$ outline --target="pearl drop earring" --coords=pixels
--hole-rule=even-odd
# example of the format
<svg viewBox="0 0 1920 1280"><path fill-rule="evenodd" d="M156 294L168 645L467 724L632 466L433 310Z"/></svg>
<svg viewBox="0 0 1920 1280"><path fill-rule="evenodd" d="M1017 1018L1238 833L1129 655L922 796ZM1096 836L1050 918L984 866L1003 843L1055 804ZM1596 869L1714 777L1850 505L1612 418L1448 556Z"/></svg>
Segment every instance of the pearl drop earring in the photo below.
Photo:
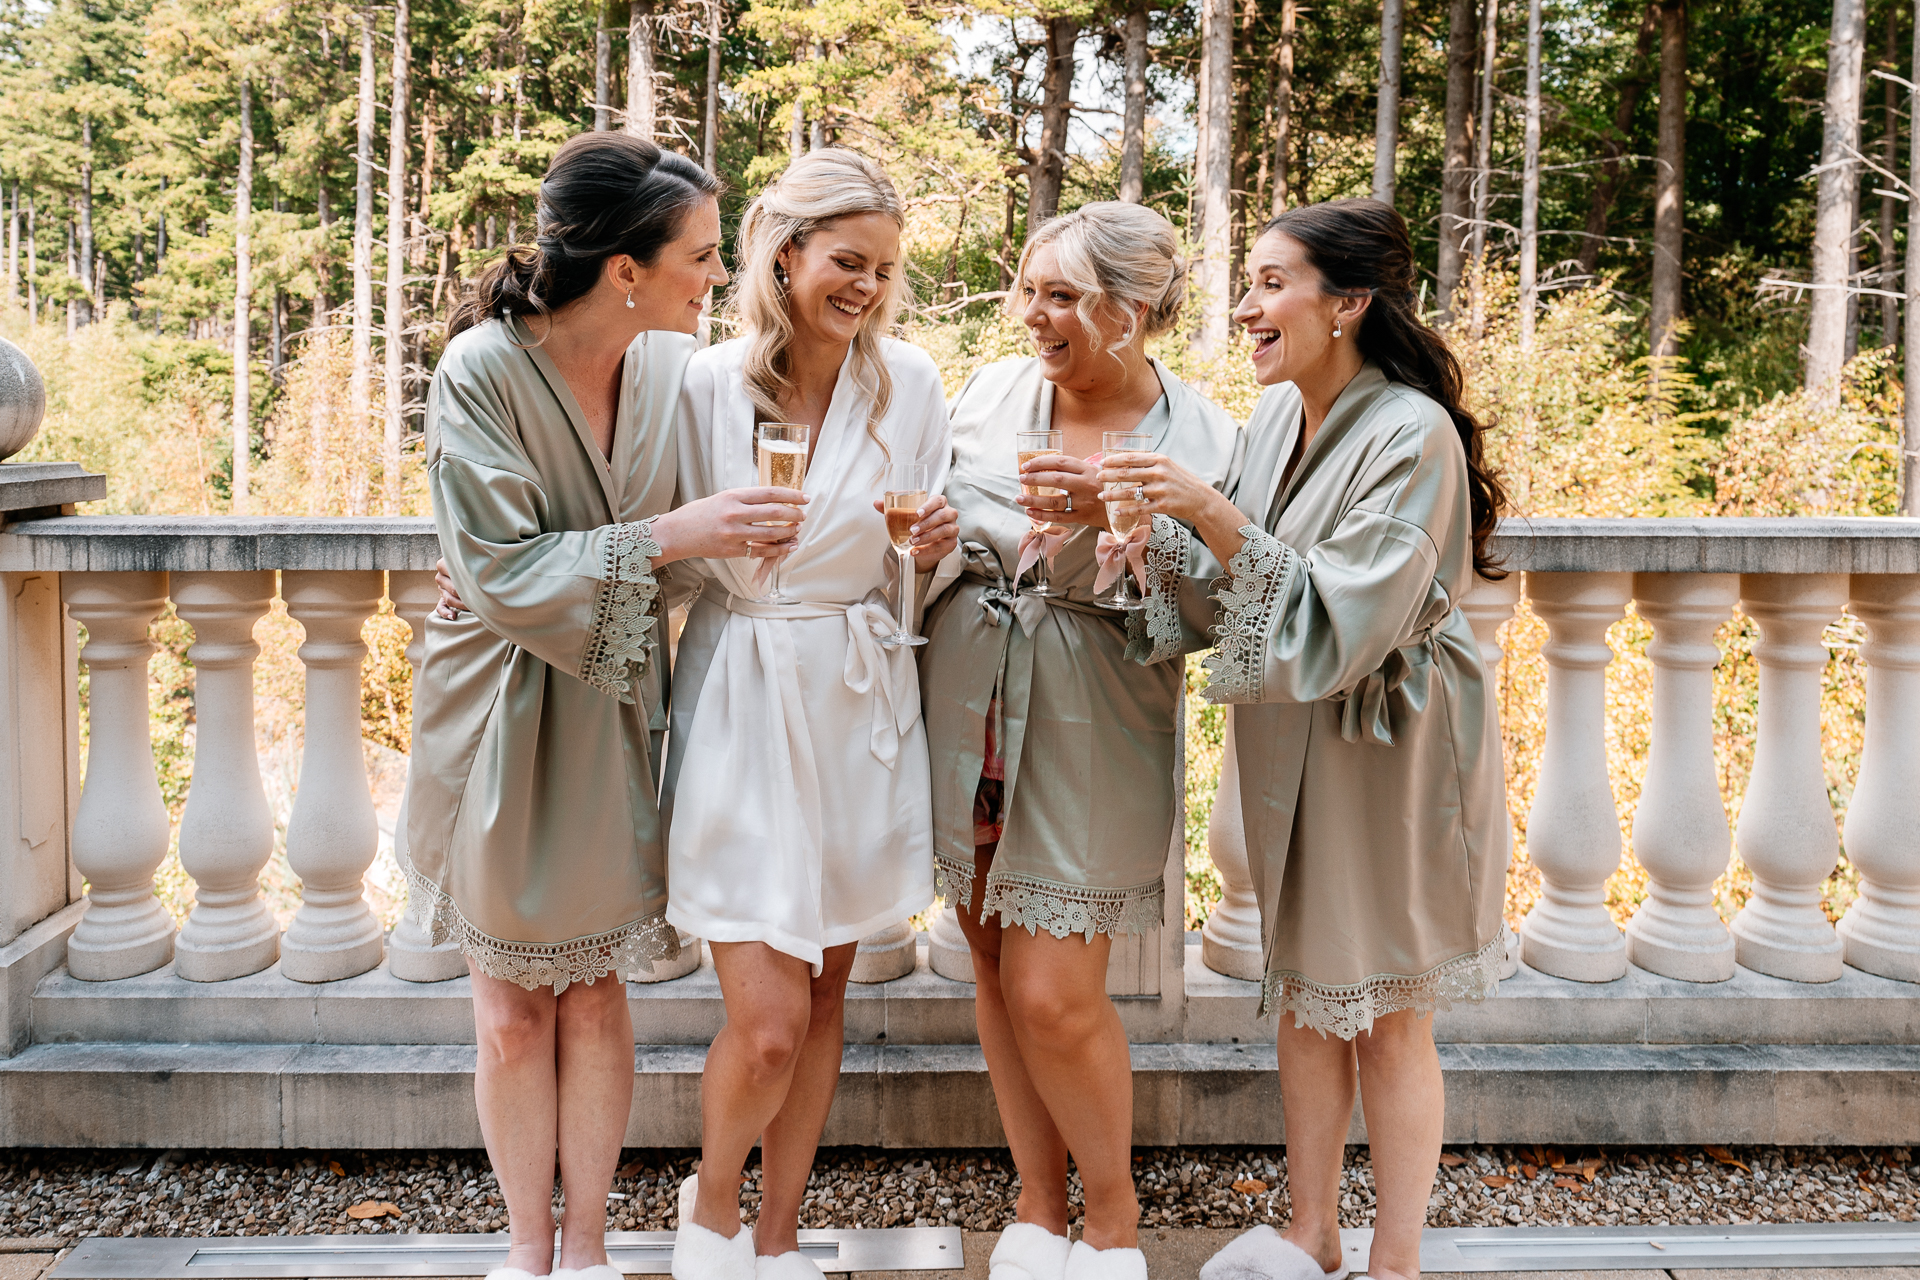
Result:
<svg viewBox="0 0 1920 1280"><path fill-rule="evenodd" d="M635 306L631 291L627 291L625 306L629 309L633 309Z"/></svg>
<svg viewBox="0 0 1920 1280"><path fill-rule="evenodd" d="M1342 328L1337 323L1332 332L1332 336L1337 339L1342 336Z"/></svg>

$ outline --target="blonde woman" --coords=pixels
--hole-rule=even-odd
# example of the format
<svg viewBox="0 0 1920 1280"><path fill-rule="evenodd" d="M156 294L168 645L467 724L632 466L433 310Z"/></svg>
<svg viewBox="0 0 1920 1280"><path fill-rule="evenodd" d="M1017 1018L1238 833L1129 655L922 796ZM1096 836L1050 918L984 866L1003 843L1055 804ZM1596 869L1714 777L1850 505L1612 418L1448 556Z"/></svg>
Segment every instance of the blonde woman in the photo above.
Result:
<svg viewBox="0 0 1920 1280"><path fill-rule="evenodd" d="M685 1280L818 1280L819 1268L797 1251L798 1212L841 1068L844 990L859 938L927 907L933 895L926 747L912 650L880 643L894 629L886 601L892 548L879 506L890 463L925 463L936 491L945 475L951 442L939 373L924 352L885 336L905 298L901 202L878 166L847 150L827 149L801 157L751 204L740 225L740 272L728 304L741 335L693 357L680 396L680 500L690 502L754 479L756 423L798 423L812 428L804 523L787 544L778 587L789 603L765 603L766 585L748 558L703 561L707 581L681 636L672 694L668 921L710 942L728 1016L707 1057L702 1086L702 1163L683 1188L672 1274ZM921 506L914 559L927 572L955 545L953 515L938 496ZM762 1143L763 1191L756 1229L740 1224L740 1173L755 1142Z"/></svg>
<svg viewBox="0 0 1920 1280"><path fill-rule="evenodd" d="M931 607L922 669L932 772L937 866L973 953L978 1031L1021 1186L1016 1222L993 1254L993 1280L1100 1280L1144 1277L1130 1164L1132 1101L1128 1040L1104 987L1113 935L1152 929L1163 917L1163 876L1182 812L1175 779L1183 646L1176 610L1162 598L1134 615L1101 604L1104 529L1107 518L1095 480L1104 432L1140 432L1215 485L1227 482L1239 436L1229 417L1146 355L1146 340L1173 327L1185 295L1185 271L1172 226L1137 204L1095 203L1045 225L1025 246L1009 306L1030 331L1034 354L981 369L953 402L954 461L946 492L959 514L963 570ZM1190 534L1165 516L1153 519L1139 571L1144 578L1175 578L1185 569ZM1016 466L1016 431L1058 430L1065 453ZM1068 1248L1068 1156L1081 1174L1086 1205L1082 1240ZM1049 596L1026 588L1020 562L1054 549ZM1028 513L1040 513L1063 533L1041 535ZM1020 486L1053 489L1058 496L1025 496Z"/></svg>

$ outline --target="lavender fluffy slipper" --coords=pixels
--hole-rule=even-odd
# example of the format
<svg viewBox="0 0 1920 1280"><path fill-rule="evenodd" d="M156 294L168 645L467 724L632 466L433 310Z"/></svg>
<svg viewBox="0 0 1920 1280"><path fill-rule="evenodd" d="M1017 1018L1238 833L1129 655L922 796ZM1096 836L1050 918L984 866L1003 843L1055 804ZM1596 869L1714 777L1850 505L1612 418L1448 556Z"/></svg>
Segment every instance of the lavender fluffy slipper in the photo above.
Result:
<svg viewBox="0 0 1920 1280"><path fill-rule="evenodd" d="M993 1251L990 1261L989 1280L1063 1280L1071 1245L1067 1237L1055 1235L1037 1224L1016 1222L1003 1231Z"/></svg>
<svg viewBox="0 0 1920 1280"><path fill-rule="evenodd" d="M1281 1237L1273 1227L1263 1224L1253 1228L1231 1241L1200 1268L1200 1280L1346 1280L1350 1270L1343 1264L1333 1271L1323 1271L1312 1255Z"/></svg>
<svg viewBox="0 0 1920 1280"><path fill-rule="evenodd" d="M1143 1253L1137 1248L1119 1248L1098 1250L1081 1241L1075 1241L1069 1252L1063 1274L1063 1280L1147 1280L1147 1271Z"/></svg>

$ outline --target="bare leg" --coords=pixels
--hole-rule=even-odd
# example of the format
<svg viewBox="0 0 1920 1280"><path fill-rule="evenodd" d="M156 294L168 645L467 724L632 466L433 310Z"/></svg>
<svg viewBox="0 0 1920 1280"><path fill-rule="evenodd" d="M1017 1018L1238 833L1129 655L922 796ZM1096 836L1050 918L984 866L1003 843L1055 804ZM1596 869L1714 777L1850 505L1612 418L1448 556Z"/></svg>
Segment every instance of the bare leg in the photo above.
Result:
<svg viewBox="0 0 1920 1280"><path fill-rule="evenodd" d="M1139 1208L1131 1173L1132 1079L1127 1039L1117 1011L1104 991L1112 938L1097 934L1090 942L1075 934L1062 939L1012 926L1001 932L1001 986L1014 1036L1029 1077L1081 1174L1086 1205L1082 1239L1093 1249L1136 1248Z"/></svg>
<svg viewBox="0 0 1920 1280"><path fill-rule="evenodd" d="M507 1204L510 1234L507 1264L541 1276L549 1273L553 1264L552 1194L557 1142L556 1000L550 987L528 991L512 983L486 976L471 964L477 1048L475 1096L488 1155Z"/></svg>
<svg viewBox="0 0 1920 1280"><path fill-rule="evenodd" d="M693 1219L699 1225L729 1239L740 1229L739 1188L746 1157L785 1103L808 1028L811 1004L811 966L761 943L710 943L728 1019L709 1050L702 1078L702 1154Z"/></svg>
<svg viewBox="0 0 1920 1280"><path fill-rule="evenodd" d="M1001 965L1002 933L998 920L982 922L977 914L996 845L984 845L975 848L975 889L971 903L954 907L959 924L969 943L976 981L976 1024L997 1105L1021 1184L1015 1220L1038 1225L1057 1236L1068 1234L1068 1148L1027 1071L1008 1014Z"/></svg>
<svg viewBox="0 0 1920 1280"><path fill-rule="evenodd" d="M1419 1275L1419 1244L1436 1173L1444 1125L1444 1087L1433 1037L1433 1019L1405 1011L1378 1018L1371 1032L1356 1038L1361 1095L1370 1143L1377 1204L1369 1274L1382 1280L1415 1280Z"/></svg>
<svg viewBox="0 0 1920 1280"><path fill-rule="evenodd" d="M1338 1215L1340 1179L1356 1089L1355 1049L1353 1043L1295 1027L1291 1016L1282 1010L1278 1020L1278 1069L1286 1122L1286 1156L1292 1219L1284 1238L1313 1256L1325 1271L1342 1263Z"/></svg>
<svg viewBox="0 0 1920 1280"><path fill-rule="evenodd" d="M561 1236L561 1267L580 1269L605 1263L606 1205L631 1109L634 1081L633 1031L623 982L611 975L589 984L575 982L557 1000L558 1152L565 1203Z"/></svg>
<svg viewBox="0 0 1920 1280"><path fill-rule="evenodd" d="M857 949L857 942L825 950L821 976L810 980L809 1020L783 1104L762 1135L762 1199L756 1227L756 1252L763 1256L777 1256L797 1249L798 1211L803 1201L818 1143L827 1120L840 1074L844 1048L845 990Z"/></svg>

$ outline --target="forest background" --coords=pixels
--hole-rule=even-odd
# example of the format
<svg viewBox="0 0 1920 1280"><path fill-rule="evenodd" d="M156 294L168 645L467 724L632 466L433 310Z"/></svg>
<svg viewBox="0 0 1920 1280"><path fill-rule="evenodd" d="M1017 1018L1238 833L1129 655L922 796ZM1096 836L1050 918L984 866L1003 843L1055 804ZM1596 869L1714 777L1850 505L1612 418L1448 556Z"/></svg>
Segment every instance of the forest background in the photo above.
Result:
<svg viewBox="0 0 1920 1280"><path fill-rule="evenodd" d="M1195 287L1186 323L1155 352L1243 419L1259 392L1224 318L1248 243L1274 210L1370 193L1402 209L1421 251L1423 304L1456 344L1517 515L1887 515L1904 508L1902 359L1915 315L1906 284L1911 77L1920 62L1911 9L1879 0L1545 0L1138 0L405 0L377 6L314 0L0 0L0 191L7 286L0 331L26 348L48 381L49 421L25 458L74 459L109 475L110 513L427 514L420 454L424 390L462 284L532 230L538 176L561 141L584 128L628 128L699 159L725 181L724 224L799 150L850 145L883 162L904 197L914 310L903 335L931 349L954 387L978 364L1025 350L1000 304L1027 228L1090 200L1130 199L1160 208L1188 240ZM1502 634L1501 700L1517 846L1507 905L1516 922L1538 893L1524 836L1544 733L1544 629L1524 606ZM1630 839L1650 730L1646 624L1631 614L1613 629L1608 752L1628 855L1608 894L1622 920L1645 894ZM297 778L301 706L298 628L280 606L260 625L259 744L283 832ZM405 624L388 611L370 621L363 687L368 758L390 814L411 722ZM177 819L189 775L194 719L189 627L166 614L150 699L163 789ZM1752 762L1757 703L1752 624L1737 616L1720 631L1716 736L1724 797L1736 807ZM1824 733L1830 797L1843 815L1858 766L1864 715L1857 621L1830 627ZM1196 925L1220 893L1204 844L1220 750L1221 712L1189 699L1188 915ZM384 852L369 889L387 920L398 911L401 882ZM298 891L281 852L267 870L269 897L289 915ZM1747 874L1736 858L1716 897L1726 916L1746 900ZM1855 878L1844 860L1825 890L1831 916L1849 905ZM183 913L192 887L170 859L161 891Z"/></svg>

